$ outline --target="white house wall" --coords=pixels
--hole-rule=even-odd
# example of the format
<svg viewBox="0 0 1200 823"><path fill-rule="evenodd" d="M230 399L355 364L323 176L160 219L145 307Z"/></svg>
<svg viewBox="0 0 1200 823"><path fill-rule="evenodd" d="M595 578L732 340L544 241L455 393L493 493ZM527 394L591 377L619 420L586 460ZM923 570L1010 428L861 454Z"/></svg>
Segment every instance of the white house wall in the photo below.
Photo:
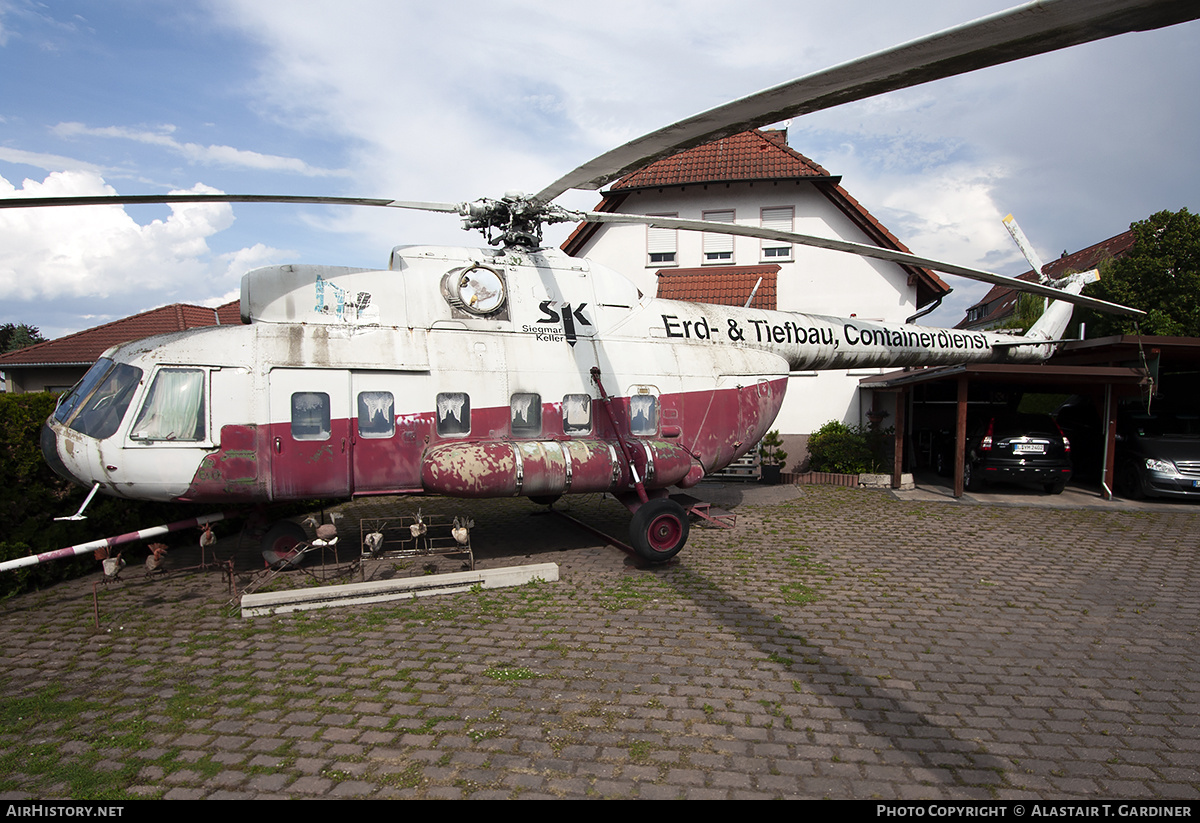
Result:
<svg viewBox="0 0 1200 823"><path fill-rule="evenodd" d="M781 266L777 279L777 303L778 309L897 322L915 313L916 287L907 285L908 274L897 265L827 250L794 245L791 261L762 258L762 240L736 236L733 260L722 261L718 266L743 266L775 263ZM632 192L619 208L623 213L674 214L681 218L702 219L702 212L734 209L737 224L760 226L761 208L793 207L795 232L867 243L873 242L809 182L765 182L697 185ZM852 424L865 423L857 389L860 378L880 370L839 370L793 376L776 427L784 434L809 434L832 418ZM674 267L690 268L703 266L702 233L678 231L675 266L648 263L647 230L645 226L608 224L600 227L581 253L630 277L647 296L657 294L656 272Z"/></svg>

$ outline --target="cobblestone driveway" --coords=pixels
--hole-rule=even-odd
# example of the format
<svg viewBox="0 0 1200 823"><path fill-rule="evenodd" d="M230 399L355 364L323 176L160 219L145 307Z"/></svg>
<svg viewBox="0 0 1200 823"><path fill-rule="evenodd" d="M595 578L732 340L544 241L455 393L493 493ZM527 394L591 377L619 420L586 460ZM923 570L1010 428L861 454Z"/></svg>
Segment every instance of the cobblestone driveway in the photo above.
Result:
<svg viewBox="0 0 1200 823"><path fill-rule="evenodd" d="M144 584L140 567L101 593L102 630L92 628L92 578L0 604L0 797L475 797L1196 798L1200 792L1200 644L1198 640L1200 515L1190 506L1127 513L901 501L886 492L810 487L765 496L748 488L733 532L698 529L676 562L651 569L524 501L420 501L425 512L472 512L481 566L552 561L561 564L561 582L427 599L420 602L243 620L228 609L222 581L211 572ZM570 503L575 513L622 536L629 516L616 503L590 497ZM347 506L346 535L358 516L412 501Z"/></svg>

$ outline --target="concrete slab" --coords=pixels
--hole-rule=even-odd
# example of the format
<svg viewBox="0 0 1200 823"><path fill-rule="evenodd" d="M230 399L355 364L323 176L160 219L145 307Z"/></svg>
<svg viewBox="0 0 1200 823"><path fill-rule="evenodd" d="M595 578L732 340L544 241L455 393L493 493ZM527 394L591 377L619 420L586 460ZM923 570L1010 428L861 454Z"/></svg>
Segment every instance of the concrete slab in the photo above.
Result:
<svg viewBox="0 0 1200 823"><path fill-rule="evenodd" d="M264 616L317 609L363 605L468 591L477 585L486 590L522 585L537 580L554 583L559 579L558 565L553 563L536 564L434 575L280 591L248 594L241 598L242 617Z"/></svg>

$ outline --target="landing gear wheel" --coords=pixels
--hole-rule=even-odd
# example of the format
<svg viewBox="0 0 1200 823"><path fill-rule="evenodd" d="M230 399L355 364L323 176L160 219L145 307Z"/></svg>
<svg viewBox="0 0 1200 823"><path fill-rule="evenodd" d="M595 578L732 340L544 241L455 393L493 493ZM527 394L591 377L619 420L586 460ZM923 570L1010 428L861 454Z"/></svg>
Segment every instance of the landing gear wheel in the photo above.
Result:
<svg viewBox="0 0 1200 823"><path fill-rule="evenodd" d="M633 515L630 527L631 542L639 556L651 562L663 562L675 556L685 545L690 529L690 524L686 512L682 506L667 498L656 498L642 505Z"/></svg>
<svg viewBox="0 0 1200 823"><path fill-rule="evenodd" d="M561 495L555 494L553 495L531 495L527 498L536 505L551 506L561 498Z"/></svg>
<svg viewBox="0 0 1200 823"><path fill-rule="evenodd" d="M286 568L293 567L292 558L298 545L307 542L308 538L302 526L291 521L281 520L272 525L263 538L261 544L261 549L264 559L270 568Z"/></svg>

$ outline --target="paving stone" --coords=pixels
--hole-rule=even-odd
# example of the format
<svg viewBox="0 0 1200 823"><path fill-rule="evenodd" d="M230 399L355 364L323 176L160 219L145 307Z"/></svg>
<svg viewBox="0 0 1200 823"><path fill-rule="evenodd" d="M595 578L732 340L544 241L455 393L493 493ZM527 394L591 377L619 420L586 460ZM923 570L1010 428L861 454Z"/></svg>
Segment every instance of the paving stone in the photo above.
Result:
<svg viewBox="0 0 1200 823"><path fill-rule="evenodd" d="M91 627L91 577L0 603L7 701L43 698L54 684L55 720L0 731L0 752L13 753L36 740L64 763L109 775L135 774L123 791L138 797L669 798L1196 798L1200 793L1200 693L1193 673L1200 668L1200 511L1191 506L1052 508L998 492L996 506L848 489L700 485L739 517L733 532L694 527L688 547L671 563L649 568L524 501L420 501L426 514L473 516L477 559L482 568L552 560L560 565L560 582L246 621L232 615L218 574L183 574L107 587L99 594L102 629ZM611 500L587 496L562 501L575 515L621 536L629 515ZM4 797L66 797L71 789L27 769L6 777ZM409 514L410 500L383 498L344 505L343 530L356 535L357 518ZM422 574L421 564L407 561L364 568L364 575ZM816 593L807 603L788 598L797 584ZM511 681L490 676L508 670L531 674ZM188 564L189 546L170 555Z"/></svg>

